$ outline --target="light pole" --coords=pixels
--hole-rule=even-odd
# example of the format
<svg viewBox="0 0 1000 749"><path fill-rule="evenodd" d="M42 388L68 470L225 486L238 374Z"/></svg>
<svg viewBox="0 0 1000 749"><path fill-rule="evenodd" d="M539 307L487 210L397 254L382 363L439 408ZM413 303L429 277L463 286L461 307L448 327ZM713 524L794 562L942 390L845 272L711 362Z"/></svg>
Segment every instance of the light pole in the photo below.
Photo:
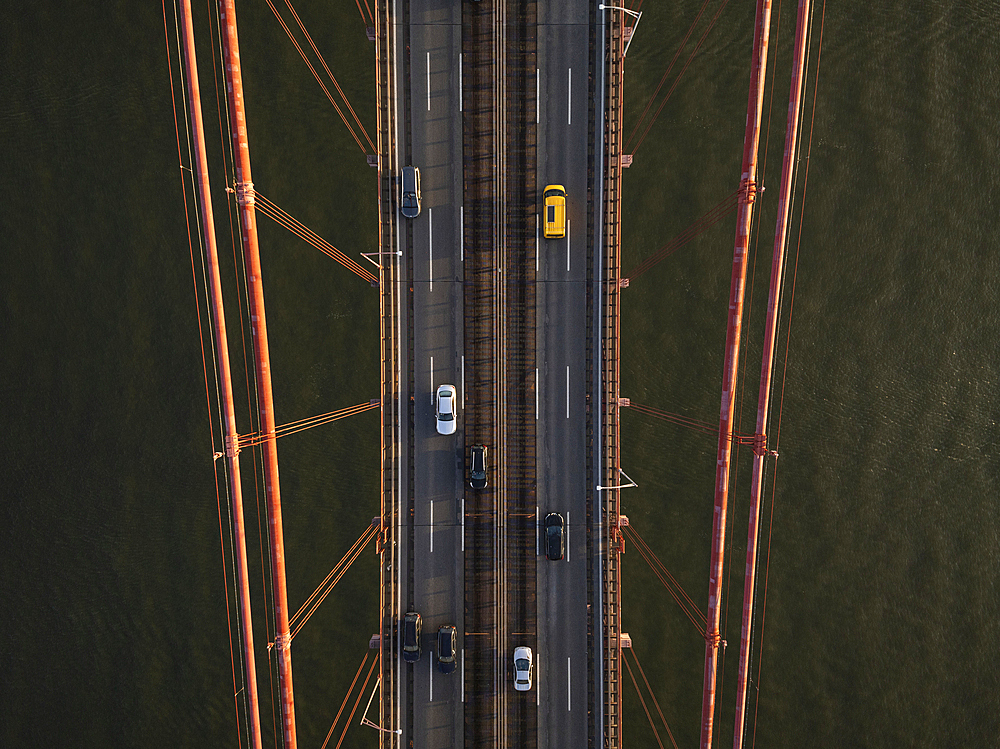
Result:
<svg viewBox="0 0 1000 749"><path fill-rule="evenodd" d="M620 475L625 477L630 483L616 486L603 486L597 485L596 488L597 491L627 488L639 486L619 467L618 471Z"/></svg>
<svg viewBox="0 0 1000 749"><path fill-rule="evenodd" d="M641 11L635 11L624 7L599 4L598 8L601 10L619 10L636 18L636 23L632 28L632 32L629 36L628 41L623 52L623 59L627 54L627 52L642 15Z"/></svg>

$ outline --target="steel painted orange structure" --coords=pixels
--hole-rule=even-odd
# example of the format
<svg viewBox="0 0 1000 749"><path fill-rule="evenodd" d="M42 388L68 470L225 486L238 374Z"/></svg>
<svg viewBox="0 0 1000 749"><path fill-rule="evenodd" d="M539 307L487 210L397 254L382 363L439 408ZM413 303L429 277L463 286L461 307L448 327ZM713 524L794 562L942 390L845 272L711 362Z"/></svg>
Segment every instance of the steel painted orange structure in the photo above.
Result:
<svg viewBox="0 0 1000 749"><path fill-rule="evenodd" d="M222 405L225 448L230 498L233 516L233 532L235 544L234 560L239 596L240 621L243 644L250 746L256 749L262 748L247 561L237 432L225 319L206 151L190 0L181 0L182 47L194 146L192 152L194 173L198 183L198 199L201 213L216 351L219 369L220 397Z"/></svg>
<svg viewBox="0 0 1000 749"><path fill-rule="evenodd" d="M275 625L275 643L283 736L285 749L297 749L295 723L288 610L278 469L272 387L261 269L255 214L253 185L250 163L234 0L220 0L220 22L235 173L235 185L240 217L241 240L247 272L248 299L250 304L252 337L254 345L260 432L268 438L261 444L270 535L270 547Z"/></svg>
<svg viewBox="0 0 1000 749"><path fill-rule="evenodd" d="M751 85L748 102L737 227L734 253L720 417L715 494L713 540L711 553L702 716L701 749L709 749L712 743L718 651L720 643L721 592L730 460L733 441L733 425L747 259L752 212L756 189L755 179L769 35L771 0L758 0L755 25Z"/></svg>
<svg viewBox="0 0 1000 749"><path fill-rule="evenodd" d="M772 264L759 393L752 476L751 501L748 535L734 734L734 749L740 749L743 742L746 702L746 693L749 670L751 630L754 608L755 577L759 530L759 517L765 457L769 454L766 435L770 390L787 233L787 227L795 160L806 46L809 6L809 0L800 0L798 8L793 67L789 98L789 106Z"/></svg>

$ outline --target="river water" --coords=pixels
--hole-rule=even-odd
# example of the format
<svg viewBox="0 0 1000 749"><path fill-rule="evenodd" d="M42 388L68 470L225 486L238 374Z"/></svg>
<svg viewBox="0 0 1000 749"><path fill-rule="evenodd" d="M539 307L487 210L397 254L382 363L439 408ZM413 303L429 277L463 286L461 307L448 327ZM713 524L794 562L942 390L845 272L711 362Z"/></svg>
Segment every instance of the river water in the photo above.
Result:
<svg viewBox="0 0 1000 749"><path fill-rule="evenodd" d="M765 617L756 627L752 727L760 747L995 746L998 734L997 449L997 131L1000 11L992 4L935 2L832 5L826 8L806 197L797 197L772 424L781 458L769 476L763 539L770 538ZM5 499L2 516L0 742L5 746L221 746L238 742L226 616L228 557L220 543L196 299L204 312L204 292L192 281L161 8L13 2L0 9L6 201L2 209ZM375 175L265 5L251 4L239 16L255 186L258 190L348 254L376 248ZM625 173L623 242L626 272L732 192L739 179L754 4L728 3ZM365 402L378 394L377 299L370 288L291 235L260 218L278 423ZM708 422L717 420L735 219L728 218L634 281L623 300L623 394L642 404ZM377 512L377 415L371 412L279 442L291 605L303 601ZM624 468L640 487L625 491L622 511L701 608L706 600L715 439L633 412L623 413ZM321 745L376 626L376 557L368 550L294 642L298 730L303 747ZM698 742L703 641L630 545L625 558L624 624L679 747ZM742 431L752 432L786 106L794 7L775 3L772 64L764 113L768 149L744 350L746 366ZM301 2L297 9L370 132L374 127L371 49L357 8ZM701 5L684 1L646 6L628 61L626 129L631 130ZM732 644L720 681L719 746L731 735L749 474L744 450L731 494L732 596L723 636ZM196 7L206 119L215 129L210 146L233 351L239 350L240 324L227 222L207 4ZM629 684L623 736L630 747L658 745ZM813 102L820 15L817 7L806 106ZM710 5L673 71L675 76L719 5ZM375 746L375 732L353 726L343 746ZM262 600L258 542L250 538L255 600ZM255 536L258 516L248 489L247 521ZM267 624L256 615L257 642L267 642Z"/></svg>

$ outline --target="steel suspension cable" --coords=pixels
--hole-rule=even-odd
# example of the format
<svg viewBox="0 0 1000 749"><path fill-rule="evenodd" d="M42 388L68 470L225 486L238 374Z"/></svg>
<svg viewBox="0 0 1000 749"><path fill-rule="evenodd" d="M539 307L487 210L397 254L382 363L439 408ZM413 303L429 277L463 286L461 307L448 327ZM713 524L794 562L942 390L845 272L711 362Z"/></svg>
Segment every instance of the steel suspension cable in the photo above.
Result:
<svg viewBox="0 0 1000 749"><path fill-rule="evenodd" d="M692 24L685 35L655 90L637 121L636 124L625 143L625 149L627 149L643 121L669 75L673 67L684 48L693 31L711 0L705 0Z"/></svg>
<svg viewBox="0 0 1000 749"><path fill-rule="evenodd" d="M255 201L254 205L257 211L270 218L335 260L351 271L373 284L377 284L378 279L372 274L335 247L260 193L254 190Z"/></svg>
<svg viewBox="0 0 1000 749"><path fill-rule="evenodd" d="M636 665L656 708L660 718L668 734L675 749L679 749L671 730L663 715L662 711L643 670L634 649L629 648Z"/></svg>
<svg viewBox="0 0 1000 749"><path fill-rule="evenodd" d="M728 3L728 0L724 0L722 4L713 17L710 23L687 60L656 112L650 120L638 141L632 151L633 155L639 148L681 79L696 55L724 9Z"/></svg>
<svg viewBox="0 0 1000 749"><path fill-rule="evenodd" d="M352 682L323 743L320 749L325 749L342 713L344 708L349 700L352 692L359 676L365 665L370 654L366 652L361 664L358 669Z"/></svg>
<svg viewBox="0 0 1000 749"><path fill-rule="evenodd" d="M349 557L356 551L359 546L362 548L371 540L377 529L370 524L358 539L357 538L348 551L328 574L312 594L307 599L296 613L290 617L290 625L294 623L313 602L316 597L321 593L330 580L344 564L348 562Z"/></svg>
<svg viewBox="0 0 1000 749"><path fill-rule="evenodd" d="M311 72L316 80L335 109L363 153L366 152L365 147L348 121L340 107L336 102L326 86L322 81L312 64L305 55L304 51L295 39L287 25L281 17L271 0L265 0L268 6L271 10ZM371 142L366 133L362 129L362 132L371 144Z"/></svg>
<svg viewBox="0 0 1000 749"><path fill-rule="evenodd" d="M275 432L271 435L258 432L239 436L239 447L253 446L258 445L271 438L275 439L297 433L313 427L322 425L379 407L379 401L369 401L368 403L360 404L324 414L303 419L276 427Z"/></svg>
<svg viewBox="0 0 1000 749"><path fill-rule="evenodd" d="M297 13L289 0L285 0L286 4L300 29L306 38L311 48L342 98L348 110L354 118L358 128L364 135L372 151L375 152L376 148L346 96L332 72L326 63L325 59L316 46L311 36L300 19Z"/></svg>
<svg viewBox="0 0 1000 749"><path fill-rule="evenodd" d="M649 406L632 402L628 407L658 419L683 426L699 432L707 434L718 435L719 431L718 427L687 417L659 410ZM731 442L738 445L742 444L747 445L755 444L757 440L756 435L746 434L741 434L733 432L727 436Z"/></svg>
<svg viewBox="0 0 1000 749"><path fill-rule="evenodd" d="M352 563L358 558L369 541L376 535L372 527L363 544L357 545L354 551L350 552L346 562L341 566L336 575L319 596L314 598L313 602L302 616L300 620L294 627L291 632L291 639L293 639L320 606L346 572Z"/></svg>
<svg viewBox="0 0 1000 749"><path fill-rule="evenodd" d="M705 616L690 599L670 573L666 570L648 547L640 540L635 543L638 550L651 569L653 573L665 587L668 593L678 605L700 635L704 637L706 620ZM625 532L628 525L622 528L623 534L628 538L632 538ZM661 571L665 573L670 582L663 575Z"/></svg>
<svg viewBox="0 0 1000 749"><path fill-rule="evenodd" d="M622 661L625 665L629 675L646 715L660 749L664 749L664 746L649 711L644 698L626 658L622 658Z"/></svg>
<svg viewBox="0 0 1000 749"><path fill-rule="evenodd" d="M339 749L343 741L350 724L362 698L375 667L379 664L379 659L374 659L368 672L365 681L360 689L352 711L348 717L335 749Z"/></svg>
<svg viewBox="0 0 1000 749"><path fill-rule="evenodd" d="M630 526L623 526L622 530L639 548L645 550L663 573L668 577L670 581L680 593L686 603L691 609L694 614L704 622L706 618L705 614L698 607L691 597L652 551L652 550L635 529Z"/></svg>
<svg viewBox="0 0 1000 749"><path fill-rule="evenodd" d="M693 223L643 261L624 277L630 281L640 276L658 263L719 222L735 210L738 206L741 190L738 189L726 197Z"/></svg>

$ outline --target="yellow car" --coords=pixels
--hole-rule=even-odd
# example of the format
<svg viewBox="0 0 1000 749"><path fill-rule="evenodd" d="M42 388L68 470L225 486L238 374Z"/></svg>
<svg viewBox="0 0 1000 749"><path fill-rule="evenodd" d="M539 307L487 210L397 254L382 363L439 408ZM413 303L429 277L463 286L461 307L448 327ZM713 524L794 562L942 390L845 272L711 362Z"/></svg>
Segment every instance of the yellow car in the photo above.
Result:
<svg viewBox="0 0 1000 749"><path fill-rule="evenodd" d="M543 234L545 238L561 238L566 236L566 191L562 185L549 185L543 190L544 212L544 223Z"/></svg>

